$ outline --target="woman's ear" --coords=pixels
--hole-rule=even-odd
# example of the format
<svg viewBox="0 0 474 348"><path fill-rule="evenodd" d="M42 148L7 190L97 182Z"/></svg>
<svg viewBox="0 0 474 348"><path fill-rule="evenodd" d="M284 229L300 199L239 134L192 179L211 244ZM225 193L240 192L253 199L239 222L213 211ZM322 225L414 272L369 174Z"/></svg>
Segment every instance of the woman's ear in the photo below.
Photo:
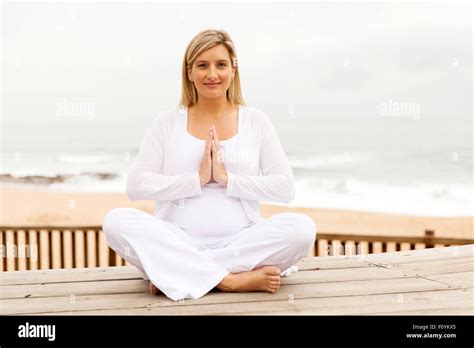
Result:
<svg viewBox="0 0 474 348"><path fill-rule="evenodd" d="M189 67L187 70L189 82L190 80L192 82L193 81L192 78L191 70Z"/></svg>

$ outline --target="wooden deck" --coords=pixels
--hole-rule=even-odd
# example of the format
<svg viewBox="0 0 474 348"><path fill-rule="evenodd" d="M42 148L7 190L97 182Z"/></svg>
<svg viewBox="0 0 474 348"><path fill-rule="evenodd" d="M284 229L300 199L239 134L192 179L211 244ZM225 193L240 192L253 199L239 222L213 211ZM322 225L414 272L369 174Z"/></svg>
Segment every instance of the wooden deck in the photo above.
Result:
<svg viewBox="0 0 474 348"><path fill-rule="evenodd" d="M474 314L474 245L463 246L363 255L352 257L313 257L305 259L299 264L300 271L287 278L282 278L282 286L277 294L257 293L225 293L213 291L200 299L174 302L162 295L153 297L147 293L147 282L140 278L135 268L130 266L57 270L1 272L1 302L0 315L34 314L39 315L61 315L88 314L113 315L117 314L132 315L150 314L155 315L238 315L281 314L367 315L376 314L389 315Z"/></svg>

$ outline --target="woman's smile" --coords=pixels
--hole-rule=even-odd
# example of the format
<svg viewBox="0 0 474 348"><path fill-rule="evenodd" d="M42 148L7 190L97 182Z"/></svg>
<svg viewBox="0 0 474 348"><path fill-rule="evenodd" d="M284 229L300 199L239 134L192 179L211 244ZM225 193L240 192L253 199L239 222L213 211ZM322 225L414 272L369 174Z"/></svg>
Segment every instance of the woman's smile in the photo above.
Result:
<svg viewBox="0 0 474 348"><path fill-rule="evenodd" d="M216 88L222 83L217 83L207 84L205 83L204 85L209 88Z"/></svg>

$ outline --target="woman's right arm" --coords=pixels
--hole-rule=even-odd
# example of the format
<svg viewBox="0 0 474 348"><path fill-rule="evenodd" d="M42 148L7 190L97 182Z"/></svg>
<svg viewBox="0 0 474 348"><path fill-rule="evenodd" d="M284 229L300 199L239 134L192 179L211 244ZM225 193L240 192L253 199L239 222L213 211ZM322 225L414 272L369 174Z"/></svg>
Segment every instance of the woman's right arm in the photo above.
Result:
<svg viewBox="0 0 474 348"><path fill-rule="evenodd" d="M162 137L163 130L158 119L156 119L152 126L147 132L140 145L138 153L134 161L128 174L126 189L129 199L133 201L138 200L157 200L162 201L179 199L202 194L199 172L186 173L175 175L165 175L161 174L163 159L163 141Z"/></svg>

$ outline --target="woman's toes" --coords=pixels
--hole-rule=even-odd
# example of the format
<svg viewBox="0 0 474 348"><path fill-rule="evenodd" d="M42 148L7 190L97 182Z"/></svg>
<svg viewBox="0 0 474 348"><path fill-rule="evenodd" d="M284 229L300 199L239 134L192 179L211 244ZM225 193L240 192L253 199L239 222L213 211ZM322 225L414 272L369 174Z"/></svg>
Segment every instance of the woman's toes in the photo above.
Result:
<svg viewBox="0 0 474 348"><path fill-rule="evenodd" d="M273 293L277 292L279 288L278 286L269 286L269 291L271 291Z"/></svg>
<svg viewBox="0 0 474 348"><path fill-rule="evenodd" d="M280 276L281 272L279 268L275 266L272 266L270 272L270 274L276 276Z"/></svg>
<svg viewBox="0 0 474 348"><path fill-rule="evenodd" d="M149 286L149 293L152 295L158 295L159 291L157 287L153 285L150 281Z"/></svg>

